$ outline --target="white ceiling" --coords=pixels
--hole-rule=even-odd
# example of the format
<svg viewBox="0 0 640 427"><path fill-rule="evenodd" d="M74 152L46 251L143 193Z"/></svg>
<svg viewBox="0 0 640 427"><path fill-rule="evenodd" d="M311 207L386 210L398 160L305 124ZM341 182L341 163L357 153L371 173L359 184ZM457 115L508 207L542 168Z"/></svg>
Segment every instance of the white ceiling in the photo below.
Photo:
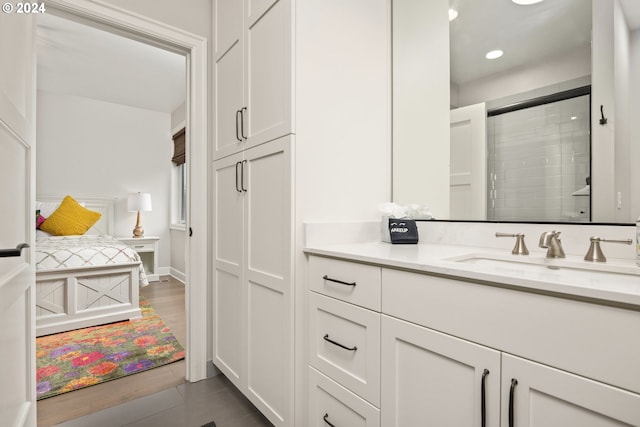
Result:
<svg viewBox="0 0 640 427"><path fill-rule="evenodd" d="M38 89L79 96L163 112L172 112L186 99L186 60L184 56L49 14L43 14L38 17ZM530 6L518 6L507 0L449 0L459 12L459 17L450 23L452 44L451 63L452 81L459 83L467 82L508 68L525 66L527 62L533 62L590 44L591 12L589 0L549 0ZM640 0L620 0L631 29L640 29ZM505 55L497 61L486 61L483 57L486 52L498 48L505 50ZM539 30L543 23L545 30Z"/></svg>
<svg viewBox="0 0 640 427"><path fill-rule="evenodd" d="M578 49L590 50L591 28L591 0L548 0L529 6L518 5L509 0L450 0L450 5L459 12L458 18L450 23L451 36L451 78L453 83L462 84L481 78L508 70L526 67L528 64L567 54ZM640 0L619 0L631 30L640 29ZM504 57L491 61L484 59L485 52L499 48L504 51Z"/></svg>
<svg viewBox="0 0 640 427"><path fill-rule="evenodd" d="M451 6L460 12L458 17L450 23L451 63L451 78L454 83L461 84L511 69L519 68L578 49L589 49L591 34L591 0L549 0L529 6L518 5L509 0L450 0ZM504 55L496 60L487 60L483 57L487 52L496 49L504 50Z"/></svg>
<svg viewBox="0 0 640 427"><path fill-rule="evenodd" d="M186 97L186 57L111 33L49 14L38 15L37 41L38 89L53 92L83 97L168 113L172 112L184 102Z"/></svg>

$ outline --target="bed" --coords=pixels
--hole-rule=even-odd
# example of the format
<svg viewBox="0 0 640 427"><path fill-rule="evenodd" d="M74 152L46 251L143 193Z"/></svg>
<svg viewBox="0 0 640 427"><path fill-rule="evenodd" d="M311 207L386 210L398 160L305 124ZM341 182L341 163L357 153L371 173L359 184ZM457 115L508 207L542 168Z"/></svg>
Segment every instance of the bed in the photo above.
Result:
<svg viewBox="0 0 640 427"><path fill-rule="evenodd" d="M77 198L84 207L101 213L102 217L83 236L50 236L37 229L36 244L36 335L40 336L140 317L139 298L139 288L148 283L139 255L132 249L112 236L114 199ZM48 197L38 196L36 209L40 209L45 217L60 203L63 197Z"/></svg>

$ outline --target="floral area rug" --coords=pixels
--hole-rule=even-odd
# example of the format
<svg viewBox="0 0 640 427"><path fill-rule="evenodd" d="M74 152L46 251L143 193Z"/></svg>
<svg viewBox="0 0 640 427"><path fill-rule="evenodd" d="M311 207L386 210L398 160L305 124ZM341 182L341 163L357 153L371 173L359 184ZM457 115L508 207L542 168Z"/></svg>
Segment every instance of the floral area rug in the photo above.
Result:
<svg viewBox="0 0 640 427"><path fill-rule="evenodd" d="M154 368L183 359L185 355L184 349L148 302L140 298L142 318L82 329L36 338L37 380L37 400L42 399L103 382Z"/></svg>

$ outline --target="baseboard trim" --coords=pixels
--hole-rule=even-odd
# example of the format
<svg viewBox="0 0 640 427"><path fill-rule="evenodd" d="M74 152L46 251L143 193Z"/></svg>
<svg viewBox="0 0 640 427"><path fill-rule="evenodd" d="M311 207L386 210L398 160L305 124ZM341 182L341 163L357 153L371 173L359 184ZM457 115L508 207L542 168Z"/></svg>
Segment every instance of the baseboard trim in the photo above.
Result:
<svg viewBox="0 0 640 427"><path fill-rule="evenodd" d="M186 284L186 274L172 267L170 269L169 275L176 279L184 284Z"/></svg>

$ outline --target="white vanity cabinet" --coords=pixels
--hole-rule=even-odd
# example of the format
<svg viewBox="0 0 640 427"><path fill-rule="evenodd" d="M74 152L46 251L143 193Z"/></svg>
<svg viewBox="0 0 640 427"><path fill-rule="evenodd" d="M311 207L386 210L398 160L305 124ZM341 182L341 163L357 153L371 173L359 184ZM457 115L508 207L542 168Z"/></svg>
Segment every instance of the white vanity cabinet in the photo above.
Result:
<svg viewBox="0 0 640 427"><path fill-rule="evenodd" d="M640 425L640 384L637 367L638 343L628 341L640 327L640 312L557 296L536 294L485 283L473 283L456 279L382 268L382 312L394 317L382 316L382 426L410 426L422 419L434 420L435 425L459 425L482 426L479 407L486 403L486 426L519 427ZM481 378L485 368L489 370L483 400ZM409 396L420 396L413 401Z"/></svg>
<svg viewBox="0 0 640 427"><path fill-rule="evenodd" d="M640 426L640 344L635 338L640 327L640 312L634 307L549 293L537 293L496 283L479 282L312 255L309 269L310 305L310 354L311 375L310 420L314 426L320 414L331 413L321 405L331 406L338 399L346 410L361 411L361 407L350 404L364 400L378 409L382 427L411 427L418 425L493 427ZM318 350L319 323L317 310L330 312L337 330L343 325L363 323L358 310L380 313L380 399L378 404L364 387L347 374L349 370ZM371 295L355 294L360 282L347 274L361 275L368 270L375 279L379 271L379 286L371 286L369 294L380 295L380 310L354 306L354 300L363 305ZM325 389L334 390L338 397L350 391L358 399L327 398ZM358 284L350 290L344 290L352 283ZM349 327L344 327L345 334L350 334ZM325 278L340 280L337 284ZM353 312L342 305L357 309Z"/></svg>
<svg viewBox="0 0 640 427"><path fill-rule="evenodd" d="M214 89L215 93L214 118L215 140L214 157L220 158L280 137L292 133L291 107L292 21L291 0L213 0L214 32Z"/></svg>
<svg viewBox="0 0 640 427"><path fill-rule="evenodd" d="M215 365L249 398L274 425L282 425L290 420L291 404L293 350L292 289L293 248L290 242L292 234L291 199L291 135L214 162L213 184L215 189L214 232L215 236L213 296L213 357Z"/></svg>

